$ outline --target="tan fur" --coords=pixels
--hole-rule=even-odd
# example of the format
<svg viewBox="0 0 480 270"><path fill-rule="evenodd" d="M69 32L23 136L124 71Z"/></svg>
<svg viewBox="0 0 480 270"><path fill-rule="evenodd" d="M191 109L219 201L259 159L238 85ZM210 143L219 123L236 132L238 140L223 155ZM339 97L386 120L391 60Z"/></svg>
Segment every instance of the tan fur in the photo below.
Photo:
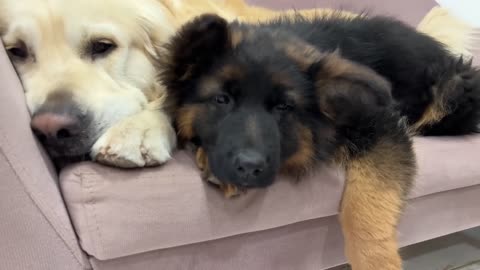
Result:
<svg viewBox="0 0 480 270"><path fill-rule="evenodd" d="M201 115L202 111L201 107L197 105L188 105L190 106L185 106L179 109L177 113L177 125L178 133L179 137L185 140L191 140L195 136L193 124L194 125L195 118Z"/></svg>
<svg viewBox="0 0 480 270"><path fill-rule="evenodd" d="M209 170L208 160L207 155L203 148L202 147L198 147L195 154L196 158L196 162L197 166L201 171L205 171Z"/></svg>
<svg viewBox="0 0 480 270"><path fill-rule="evenodd" d="M295 90L293 83L291 79L289 76L281 72L272 72L271 75L272 82L278 87L281 87L287 90L286 94L293 103L301 106L305 104L306 102L305 98Z"/></svg>
<svg viewBox="0 0 480 270"><path fill-rule="evenodd" d="M243 75L242 69L234 65L227 65L218 70L214 75L202 78L199 84L199 92L200 96L205 97L210 97L215 94L221 94L223 85L227 81L240 79Z"/></svg>
<svg viewBox="0 0 480 270"><path fill-rule="evenodd" d="M442 106L436 104L432 104L427 107L427 108L420 119L413 124L409 129L409 133L413 135L417 134L419 130L423 129L424 127L437 123L445 117L448 113Z"/></svg>
<svg viewBox="0 0 480 270"><path fill-rule="evenodd" d="M243 31L238 30L236 31L232 31L230 36L231 44L233 48L237 47L244 39L244 35Z"/></svg>
<svg viewBox="0 0 480 270"><path fill-rule="evenodd" d="M302 41L296 40L290 40L285 43L280 45L284 50L286 54L289 58L293 60L305 71L314 63L320 60L326 56L320 52L313 46Z"/></svg>
<svg viewBox="0 0 480 270"><path fill-rule="evenodd" d="M271 20L279 15L295 16L297 14L301 14L308 18L312 18L316 16L325 16L338 13L346 17L357 16L353 13L345 11L339 11L331 9L311 9L289 10L281 12L265 8L248 5L244 0L206 0L196 1L174 0L161 0L168 8L179 20L181 24L196 16L203 13L216 13L229 21L238 20L245 22L255 23L261 21Z"/></svg>
<svg viewBox="0 0 480 270"><path fill-rule="evenodd" d="M297 132L297 140L298 145L297 150L290 158L286 160L282 166L281 171L284 173L292 175L301 175L310 169L311 169L315 162L315 154L313 144L313 137L312 133L308 128L303 126L299 124L296 128Z"/></svg>
<svg viewBox="0 0 480 270"><path fill-rule="evenodd" d="M271 77L272 82L278 86L281 86L286 89L290 89L294 87L294 85L291 79L285 72L272 72Z"/></svg>
<svg viewBox="0 0 480 270"><path fill-rule="evenodd" d="M331 53L325 53L321 52L313 46L304 42L304 41L294 39L290 39L279 45L278 46L284 50L287 56L299 65L304 70L306 70L313 64L321 61L322 65L322 72L317 75L317 80L319 83L318 87L320 87L322 83L327 83L331 80L340 79L353 76L360 77L369 78L376 81L376 83L383 85L383 87L388 88L388 83L370 69L341 57L341 52L337 50Z"/></svg>
<svg viewBox="0 0 480 270"><path fill-rule="evenodd" d="M244 41L248 40L254 34L248 29L231 29L230 36L230 40L232 48L234 48Z"/></svg>
<svg viewBox="0 0 480 270"><path fill-rule="evenodd" d="M218 76L224 81L241 79L244 74L243 75L243 71L240 67L233 65L226 65L222 67L222 68L219 72Z"/></svg>
<svg viewBox="0 0 480 270"><path fill-rule="evenodd" d="M220 94L221 92L222 82L217 79L218 78L212 77L208 77L203 79L202 79L199 84L199 96L206 97L204 98L209 97L215 94Z"/></svg>
<svg viewBox="0 0 480 270"><path fill-rule="evenodd" d="M231 47L234 48L236 47L243 42L250 40L254 37L254 31L251 31L253 30L247 28L243 28L231 27L230 30L230 37ZM258 20L261 21L263 20Z"/></svg>
<svg viewBox="0 0 480 270"><path fill-rule="evenodd" d="M449 96L452 90L456 89L456 84L455 80L451 80L448 85L442 86L442 89L447 89L447 91L439 91L439 86L432 86L433 100L431 104L427 107L423 113L422 117L409 127L409 133L413 135L417 135L419 131L427 127L439 122L446 116L450 113L452 109L447 102L451 99Z"/></svg>
<svg viewBox="0 0 480 270"><path fill-rule="evenodd" d="M202 147L198 147L195 154L197 167L199 168L202 173L202 179L211 183L216 184L223 193L226 198L231 198L240 195L242 191L234 185L230 184L225 184L219 181L211 174L209 166L208 158L206 152Z"/></svg>
<svg viewBox="0 0 480 270"><path fill-rule="evenodd" d="M335 79L339 77L343 77L355 73L368 73L366 72L372 73L369 69L361 67L355 63L348 60L340 56L337 50L337 52L330 54L324 56L324 63L323 67L322 72L318 74L320 76L324 78Z"/></svg>
<svg viewBox="0 0 480 270"><path fill-rule="evenodd" d="M371 270L375 269L396 270L402 270L401 258L398 253L397 235L396 231L398 222L409 186L415 173L411 164L415 162L412 151L387 141L377 143L376 147L360 158L349 159L346 165L347 172L346 183L341 205L340 217L346 244L346 254L350 263L355 270Z"/></svg>

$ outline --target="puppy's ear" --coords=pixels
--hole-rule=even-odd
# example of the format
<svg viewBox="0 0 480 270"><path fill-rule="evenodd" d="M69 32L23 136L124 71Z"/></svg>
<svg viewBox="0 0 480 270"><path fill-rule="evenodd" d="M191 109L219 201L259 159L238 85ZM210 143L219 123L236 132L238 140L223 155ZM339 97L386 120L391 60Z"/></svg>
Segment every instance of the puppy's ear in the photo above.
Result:
<svg viewBox="0 0 480 270"><path fill-rule="evenodd" d="M170 41L164 48L163 57L161 57L160 70L162 70L162 80L170 90L172 89L179 90L193 79L209 68L215 58L222 56L225 52L231 48L230 35L229 29L227 21L216 15L206 14L200 16L185 24Z"/></svg>

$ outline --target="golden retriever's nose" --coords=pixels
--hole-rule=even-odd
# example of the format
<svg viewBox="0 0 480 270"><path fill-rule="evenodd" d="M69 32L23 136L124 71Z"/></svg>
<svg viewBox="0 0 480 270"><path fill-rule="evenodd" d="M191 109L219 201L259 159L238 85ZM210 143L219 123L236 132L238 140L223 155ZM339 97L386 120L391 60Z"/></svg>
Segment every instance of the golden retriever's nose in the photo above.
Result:
<svg viewBox="0 0 480 270"><path fill-rule="evenodd" d="M40 140L43 141L47 139L60 140L70 138L75 136L75 132L80 129L78 129L79 122L77 118L70 116L66 114L59 114L48 112L44 112L33 116L31 123L32 128Z"/></svg>

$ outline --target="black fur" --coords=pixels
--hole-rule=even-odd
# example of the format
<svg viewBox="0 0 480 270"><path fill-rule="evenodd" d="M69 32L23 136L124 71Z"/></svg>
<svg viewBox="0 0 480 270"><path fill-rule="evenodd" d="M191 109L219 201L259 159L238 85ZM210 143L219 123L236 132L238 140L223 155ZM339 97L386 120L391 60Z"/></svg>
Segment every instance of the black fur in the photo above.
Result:
<svg viewBox="0 0 480 270"><path fill-rule="evenodd" d="M443 45L426 35L395 19L380 16L371 18L364 16L351 19L346 19L336 16L309 20L297 15L296 19L280 18L268 23L261 24L258 28L271 29L281 29L289 32L312 44L322 51L331 51L339 49L343 57L367 66L388 79L392 84L392 94L398 106L400 113L408 118L408 122L412 124L419 120L424 112L426 107L434 101L434 90L437 96L445 93L449 95L447 107L451 109L449 116L439 123L419 132L425 135L457 135L477 132L477 126L480 121L480 74L470 61L465 62L462 58L458 59L449 53Z"/></svg>
<svg viewBox="0 0 480 270"><path fill-rule="evenodd" d="M432 39L397 21L383 17L347 19L332 17L309 20L298 17L293 19L283 18L261 25L230 24L216 15L204 15L184 26L166 47L161 78L166 85L171 98L176 100L179 111L176 125L185 125L182 110L193 106L199 110L191 124L193 135L179 129L180 138L195 141L206 150L212 172L220 181L241 186L267 186L273 181L275 173L284 168L294 174L307 172L317 162L331 160L340 149L345 149L349 158L367 153L382 141L388 141L407 149L412 147L406 128L421 119L426 109L440 97L450 114L442 120L419 131L424 134L463 134L475 131L479 116L480 85L478 72L467 63L449 54L443 46ZM243 163L238 165L239 156L248 161L261 159L250 173L245 174ZM231 79L218 74L227 67L232 67L236 73ZM243 150L248 150L249 155L243 155Z"/></svg>

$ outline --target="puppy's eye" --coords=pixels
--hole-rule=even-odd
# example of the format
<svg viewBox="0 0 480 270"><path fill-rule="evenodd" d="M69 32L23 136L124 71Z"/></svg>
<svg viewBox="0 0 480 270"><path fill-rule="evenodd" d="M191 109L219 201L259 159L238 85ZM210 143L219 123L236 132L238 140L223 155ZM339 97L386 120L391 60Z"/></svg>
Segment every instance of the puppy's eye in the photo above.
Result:
<svg viewBox="0 0 480 270"><path fill-rule="evenodd" d="M9 47L7 47L7 51L10 57L14 60L22 61L25 60L29 57L29 52L27 47L24 42L19 42L19 43L13 46Z"/></svg>
<svg viewBox="0 0 480 270"><path fill-rule="evenodd" d="M293 106L289 104L285 103L281 103L277 105L273 108L278 111L285 112L293 110Z"/></svg>
<svg viewBox="0 0 480 270"><path fill-rule="evenodd" d="M230 99L229 96L224 94L219 94L221 95L218 95L214 97L214 101L218 104L225 105L230 103Z"/></svg>
<svg viewBox="0 0 480 270"><path fill-rule="evenodd" d="M105 56L112 52L117 46L113 41L105 39L99 39L101 40L96 40L92 41L89 48L89 52L92 59L93 59Z"/></svg>

